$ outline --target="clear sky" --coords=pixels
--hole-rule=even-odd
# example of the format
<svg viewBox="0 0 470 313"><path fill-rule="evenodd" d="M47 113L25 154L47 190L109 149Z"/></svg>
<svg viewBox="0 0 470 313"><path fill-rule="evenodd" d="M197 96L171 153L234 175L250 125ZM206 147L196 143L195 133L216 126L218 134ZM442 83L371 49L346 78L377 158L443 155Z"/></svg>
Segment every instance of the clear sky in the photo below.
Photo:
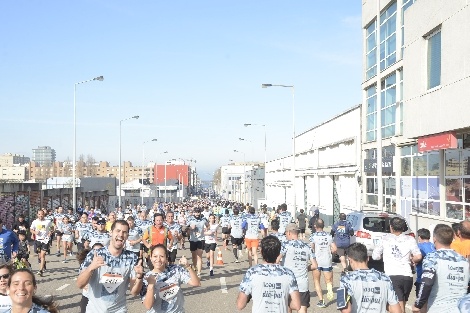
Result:
<svg viewBox="0 0 470 313"><path fill-rule="evenodd" d="M362 35L361 24L361 2L356 0L240 1L202 0L171 1L141 0L17 1L0 1L0 135L0 153L16 153L31 157L33 148L46 145L55 148L59 162L73 157L73 92L75 83L103 75L105 81L82 84L77 87L77 155L91 155L98 161L109 161L111 165L119 164L119 121L135 115L141 116L138 120L129 120L122 123L122 159L140 167L144 142L155 138L159 141L145 144L146 161L162 162L172 158L195 159L200 178L207 179L219 167L229 163L230 159L243 162L243 153L233 153L234 148L245 153L246 161L264 161L264 133L262 127L243 127L244 123L267 124L267 161L290 155L292 150L292 94L289 88L261 88L262 83L295 85L295 105L296 133L300 134L361 102ZM249 140L243 143L239 137Z"/></svg>

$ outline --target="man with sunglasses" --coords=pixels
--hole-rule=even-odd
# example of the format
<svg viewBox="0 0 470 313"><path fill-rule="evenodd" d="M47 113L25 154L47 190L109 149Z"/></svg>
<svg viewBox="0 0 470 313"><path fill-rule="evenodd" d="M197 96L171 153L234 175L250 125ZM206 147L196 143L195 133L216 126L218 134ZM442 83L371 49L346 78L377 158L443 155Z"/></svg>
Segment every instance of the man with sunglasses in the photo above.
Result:
<svg viewBox="0 0 470 313"><path fill-rule="evenodd" d="M97 243L101 243L104 247L108 245L110 241L110 237L109 232L105 230L106 223L106 219L102 217L99 217L96 223L96 230L90 232L86 232L83 237L85 241L85 247L92 247Z"/></svg>

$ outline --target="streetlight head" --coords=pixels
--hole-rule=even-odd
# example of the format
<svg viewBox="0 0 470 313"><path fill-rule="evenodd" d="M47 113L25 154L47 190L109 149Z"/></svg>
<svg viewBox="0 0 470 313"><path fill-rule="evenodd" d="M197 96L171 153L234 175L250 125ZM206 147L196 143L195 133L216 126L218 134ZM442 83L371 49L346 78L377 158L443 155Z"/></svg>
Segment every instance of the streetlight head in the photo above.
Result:
<svg viewBox="0 0 470 313"><path fill-rule="evenodd" d="M164 151L163 153L166 154L164 153L168 153L168 151Z"/></svg>
<svg viewBox="0 0 470 313"><path fill-rule="evenodd" d="M238 150L233 150L234 152L238 152Z"/></svg>
<svg viewBox="0 0 470 313"><path fill-rule="evenodd" d="M249 123L245 123L244 126L245 127L246 127L253 125Z"/></svg>
<svg viewBox="0 0 470 313"><path fill-rule="evenodd" d="M135 116L131 117L134 119L139 119L139 116L137 115Z"/></svg>
<svg viewBox="0 0 470 313"><path fill-rule="evenodd" d="M239 138L240 141L244 141L246 139L242 138Z"/></svg>
<svg viewBox="0 0 470 313"><path fill-rule="evenodd" d="M272 87L272 84L262 84L262 88Z"/></svg>
<svg viewBox="0 0 470 313"><path fill-rule="evenodd" d="M102 76L98 76L100 77L96 77L92 80L103 81L104 79L104 77Z"/></svg>
<svg viewBox="0 0 470 313"><path fill-rule="evenodd" d="M159 141L157 139L153 139L150 141Z"/></svg>

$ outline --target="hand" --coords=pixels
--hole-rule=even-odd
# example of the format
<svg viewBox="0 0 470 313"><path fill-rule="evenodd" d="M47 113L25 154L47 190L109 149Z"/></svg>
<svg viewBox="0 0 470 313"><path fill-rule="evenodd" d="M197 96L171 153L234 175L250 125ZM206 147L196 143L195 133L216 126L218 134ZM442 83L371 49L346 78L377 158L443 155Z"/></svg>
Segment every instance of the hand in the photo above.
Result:
<svg viewBox="0 0 470 313"><path fill-rule="evenodd" d="M94 253L94 257L89 267L92 270L94 270L104 265L105 265L104 259L103 257L98 255L96 251Z"/></svg>
<svg viewBox="0 0 470 313"><path fill-rule="evenodd" d="M413 305L412 310L412 312L420 312L420 309L416 307Z"/></svg>
<svg viewBox="0 0 470 313"><path fill-rule="evenodd" d="M154 285L156 283L156 279L154 275L149 275L146 280L147 280L149 286L152 285Z"/></svg>
<svg viewBox="0 0 470 313"><path fill-rule="evenodd" d="M179 263L181 266L187 266L188 264L186 257L184 255L180 258Z"/></svg>
<svg viewBox="0 0 470 313"><path fill-rule="evenodd" d="M136 274L136 276L141 277L143 274L144 269L143 268L142 264L143 260L141 259L139 259L136 266L134 266L134 270Z"/></svg>
<svg viewBox="0 0 470 313"><path fill-rule="evenodd" d="M16 258L17 254L17 252L12 252L12 258Z"/></svg>

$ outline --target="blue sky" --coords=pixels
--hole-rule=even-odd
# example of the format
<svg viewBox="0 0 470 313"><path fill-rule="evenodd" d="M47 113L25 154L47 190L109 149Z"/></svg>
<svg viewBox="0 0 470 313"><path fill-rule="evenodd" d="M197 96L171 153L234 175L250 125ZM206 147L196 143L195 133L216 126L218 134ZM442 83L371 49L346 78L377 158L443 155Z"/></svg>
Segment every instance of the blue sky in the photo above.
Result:
<svg viewBox="0 0 470 313"><path fill-rule="evenodd" d="M243 127L244 123L267 124L267 159L272 160L291 154L292 118L292 96L289 88L261 88L262 83L295 85L296 134L301 133L361 102L361 73L362 61L361 2L347 0L309 1L150 1L82 0L78 1L0 1L0 74L0 131L2 135L0 153L16 153L31 157L33 148L44 145L50 146L56 150L58 160L73 159L73 88L75 83L103 75L104 82L92 82L77 86L77 154L92 155L98 161L107 161L117 166L119 158L119 121L137 114L141 119L122 122L122 159L141 166L143 142L155 138L159 141L145 144L146 161L162 162L171 158L195 159L198 172L203 179L231 159L242 161L244 155L233 153L234 149L245 152L246 160L264 161L264 133L262 127ZM240 142L239 136L252 142Z"/></svg>

